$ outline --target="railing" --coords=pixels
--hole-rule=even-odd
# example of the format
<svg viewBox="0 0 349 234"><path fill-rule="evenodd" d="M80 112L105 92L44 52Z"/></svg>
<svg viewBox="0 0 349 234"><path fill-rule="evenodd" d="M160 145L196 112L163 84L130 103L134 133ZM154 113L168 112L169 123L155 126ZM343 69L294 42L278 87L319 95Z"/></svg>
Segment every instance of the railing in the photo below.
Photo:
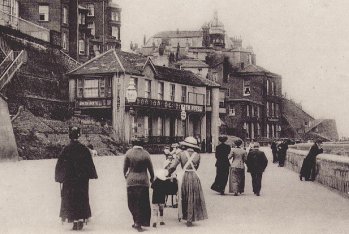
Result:
<svg viewBox="0 0 349 234"><path fill-rule="evenodd" d="M0 77L1 75L1 71L5 71L6 70L8 65L9 65L10 62L11 64L14 58L14 54L12 50L7 54L7 55L4 60L0 63Z"/></svg>
<svg viewBox="0 0 349 234"><path fill-rule="evenodd" d="M0 37L0 49L3 53L4 55L8 55L10 53L11 49L7 44L7 43L4 39ZM0 21L1 23L1 18Z"/></svg>
<svg viewBox="0 0 349 234"><path fill-rule="evenodd" d="M82 64L80 63L67 54L61 50L60 51L64 58L66 58L69 62L73 63L77 66L79 66Z"/></svg>
<svg viewBox="0 0 349 234"><path fill-rule="evenodd" d="M149 136L145 138L145 143L148 144L168 144L177 143L184 140L184 137L182 136Z"/></svg>
<svg viewBox="0 0 349 234"><path fill-rule="evenodd" d="M0 90L10 81L15 73L21 66L21 65L27 61L27 52L24 50L22 50L14 60L13 62L3 74L0 79Z"/></svg>
<svg viewBox="0 0 349 234"><path fill-rule="evenodd" d="M0 10L0 25L13 28L23 33L42 40L45 41L50 42L50 33L49 29L43 27L31 22L15 16L8 13L2 10Z"/></svg>

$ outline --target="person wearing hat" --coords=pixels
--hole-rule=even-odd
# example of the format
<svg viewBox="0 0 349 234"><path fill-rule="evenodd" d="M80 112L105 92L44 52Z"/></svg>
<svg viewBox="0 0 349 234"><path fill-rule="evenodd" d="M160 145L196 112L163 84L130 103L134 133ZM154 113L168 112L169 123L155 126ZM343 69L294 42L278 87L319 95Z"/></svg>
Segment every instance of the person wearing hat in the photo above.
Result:
<svg viewBox="0 0 349 234"><path fill-rule="evenodd" d="M165 225L165 223L163 219L164 211L165 200L166 194L166 189L167 185L166 181L168 173L168 171L164 169L160 169L155 172L155 179L151 186L153 190L152 198L153 212L153 227L157 227L158 220L160 220L160 225Z"/></svg>
<svg viewBox="0 0 349 234"><path fill-rule="evenodd" d="M211 189L223 195L225 190L226 185L228 180L229 172L229 167L230 165L228 157L230 153L232 147L224 143L228 140L227 136L221 136L217 139L221 142L216 148L215 152L216 162L215 167L216 165L216 175L215 180L211 187Z"/></svg>
<svg viewBox="0 0 349 234"><path fill-rule="evenodd" d="M299 177L302 182L303 178L304 177L306 181L314 181L316 176L316 159L317 155L323 153L322 145L322 141L320 140L316 140L314 144L312 146L308 154L304 160L302 165Z"/></svg>
<svg viewBox="0 0 349 234"><path fill-rule="evenodd" d="M175 170L180 163L183 170L183 176L178 175L179 187L178 218L185 220L188 227L192 226L194 221L204 220L208 218L204 196L200 180L198 175L197 170L200 164L200 154L195 151L200 149L195 138L190 136L185 138L184 141L180 142L181 147L183 147L183 151L179 153L177 158L174 158L173 162L168 170L171 175Z"/></svg>
<svg viewBox="0 0 349 234"><path fill-rule="evenodd" d="M255 142L253 146L249 152L247 156L246 164L248 169L247 171L251 173L253 191L256 196L260 196L260 193L262 181L262 175L266 167L267 167L268 161L264 152L260 151L259 148L260 146L258 142Z"/></svg>
<svg viewBox="0 0 349 234"><path fill-rule="evenodd" d="M89 201L89 179L96 179L98 178L94 163L89 149L78 141L80 134L80 128L76 127L69 127L69 133L70 143L63 149L57 161L55 169L55 181L63 184L61 191L61 203L60 216L63 221L73 222L73 230L80 230L83 228L83 224L87 219L91 217L91 211Z"/></svg>
<svg viewBox="0 0 349 234"><path fill-rule="evenodd" d="M245 183L245 165L244 165L247 159L247 152L242 147L241 149L242 142L243 141L239 139L234 142L234 143L236 147L231 149L231 150L230 154L228 158L233 160L232 161L230 166L229 175L229 192L235 194L233 195L237 196L239 192L241 195L244 191Z"/></svg>
<svg viewBox="0 0 349 234"><path fill-rule="evenodd" d="M145 231L141 226L150 227L151 212L149 194L149 182L148 171L150 176L150 182L153 182L154 178L154 174L152 162L150 158L150 154L143 148L144 141L139 138L133 138L132 143L133 147L126 152L125 157L123 170L124 176L126 180L128 205L130 211L133 217L134 224L131 226L140 232Z"/></svg>
<svg viewBox="0 0 349 234"><path fill-rule="evenodd" d="M284 139L278 146L277 148L278 156L279 167L283 167L285 162L288 148L288 139Z"/></svg>

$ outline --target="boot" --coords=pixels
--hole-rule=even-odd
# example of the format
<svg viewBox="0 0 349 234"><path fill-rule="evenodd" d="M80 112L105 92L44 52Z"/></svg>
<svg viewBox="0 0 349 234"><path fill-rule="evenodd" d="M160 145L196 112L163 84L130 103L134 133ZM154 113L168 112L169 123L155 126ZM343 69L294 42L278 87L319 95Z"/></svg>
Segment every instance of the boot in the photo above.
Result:
<svg viewBox="0 0 349 234"><path fill-rule="evenodd" d="M83 221L79 221L77 226L78 230L82 230L83 228Z"/></svg>
<svg viewBox="0 0 349 234"><path fill-rule="evenodd" d="M78 230L78 222L73 221L75 222L73 222L73 226L72 230Z"/></svg>

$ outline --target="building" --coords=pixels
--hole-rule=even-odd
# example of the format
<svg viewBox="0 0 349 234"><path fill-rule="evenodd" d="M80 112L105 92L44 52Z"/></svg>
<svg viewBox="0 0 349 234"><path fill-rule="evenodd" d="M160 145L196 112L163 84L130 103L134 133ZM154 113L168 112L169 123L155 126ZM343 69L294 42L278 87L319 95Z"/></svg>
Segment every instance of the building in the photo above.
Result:
<svg viewBox="0 0 349 234"><path fill-rule="evenodd" d="M69 73L70 101L75 102L76 108L83 114L94 115L98 118L108 118L112 124L119 141L129 142L132 136L144 137L150 145L167 144L178 141L189 135L198 136L201 140L212 136L213 145L218 144L218 127L216 123L220 123L219 114L219 90L220 86L216 83L200 77L189 71L154 65L150 58L145 62L145 57L112 49L92 59ZM135 103L129 103L126 98L126 92L132 80L135 85L138 96ZM104 116L96 116L103 112Z"/></svg>
<svg viewBox="0 0 349 234"><path fill-rule="evenodd" d="M7 25L20 30L27 34L48 42L62 48L62 51L68 54L73 58L83 63L97 54L112 48L120 49L121 45L120 35L121 19L121 8L110 0L91 1L79 0L13 0L9 1L1 0L0 5L1 18L5 19Z"/></svg>
<svg viewBox="0 0 349 234"><path fill-rule="evenodd" d="M121 9L119 5L115 3L111 0L79 0L79 4L83 6L89 10L86 20L87 27L91 30L91 36L90 40L89 51L92 57L113 48L117 49L121 49Z"/></svg>

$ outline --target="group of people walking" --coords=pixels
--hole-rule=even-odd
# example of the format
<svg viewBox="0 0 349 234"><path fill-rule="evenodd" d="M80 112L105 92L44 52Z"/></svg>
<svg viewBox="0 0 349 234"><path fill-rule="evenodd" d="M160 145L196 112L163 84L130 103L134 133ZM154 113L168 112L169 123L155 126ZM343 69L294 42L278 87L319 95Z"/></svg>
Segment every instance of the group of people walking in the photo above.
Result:
<svg viewBox="0 0 349 234"><path fill-rule="evenodd" d="M223 195L225 194L225 188L229 178L229 193L233 193L235 197L236 195L244 193L245 181L245 163L247 167L247 172L251 173L253 191L255 195L260 196L262 175L268 163L265 153L259 150L260 144L257 142L252 143L248 154L246 150L241 147L243 141L239 140L235 140L233 148L224 142L228 141L226 136L222 136L218 139L221 143L216 148L215 156L217 160L215 165L216 167L216 175L215 180L211 187L211 189Z"/></svg>
<svg viewBox="0 0 349 234"><path fill-rule="evenodd" d="M273 156L273 163L278 163L279 165L279 167L284 167L285 162L289 143L287 139L285 139L278 143L275 141L272 142L270 146Z"/></svg>
<svg viewBox="0 0 349 234"><path fill-rule="evenodd" d="M172 149L165 149L166 160L163 167L154 170L150 155L143 147L143 141L135 138L132 142L133 147L126 152L123 169L123 173L126 181L128 206L133 218L132 227L141 232L150 225L151 216L153 213L153 227L157 227L158 224L165 225L164 218L164 209L168 192L168 181L176 181L175 193L178 189L178 200L176 206L178 206L178 221L185 220L188 227L192 226L193 222L203 220L208 218L204 196L199 175L197 171L199 167L201 158L199 153L200 149L197 140L193 137L186 137L181 143L172 145ZM91 211L89 203L89 180L98 178L95 166L89 149L78 141L81 134L79 127L70 127L69 132L70 143L62 151L57 161L55 172L55 180L61 184L61 203L60 216L62 220L73 223L73 230L82 230L84 225L91 216ZM245 164L247 168L247 172L251 173L253 191L256 196L260 196L263 173L267 166L268 161L264 152L260 151L258 141L251 144L249 152L242 148L242 140L236 140L233 147L225 143L228 139L225 135L218 138L221 143L216 148L215 154L216 160L216 177L211 189L223 195L229 179L229 192L237 196L244 193L245 181ZM318 140L311 148L303 163L300 174L300 180L314 180L316 173L316 156L323 152L322 142ZM287 148L287 141L276 146L277 158L280 166L284 165ZM150 186L153 190L152 195L152 213L150 204L149 191ZM275 163L275 145L271 144ZM183 170L176 170L179 164Z"/></svg>

